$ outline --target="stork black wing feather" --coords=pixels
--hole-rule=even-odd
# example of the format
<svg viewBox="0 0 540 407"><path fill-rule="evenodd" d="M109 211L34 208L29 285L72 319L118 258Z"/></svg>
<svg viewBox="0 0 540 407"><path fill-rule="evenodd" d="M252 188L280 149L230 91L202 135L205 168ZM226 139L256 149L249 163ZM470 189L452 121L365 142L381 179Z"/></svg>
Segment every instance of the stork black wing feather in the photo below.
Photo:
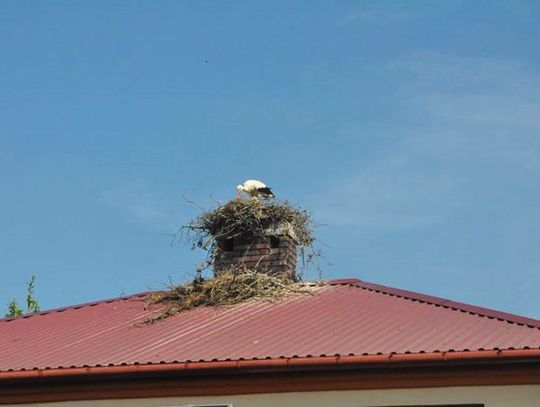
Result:
<svg viewBox="0 0 540 407"><path fill-rule="evenodd" d="M274 196L274 195L269 187L265 187L263 188L259 188L257 191L263 194L270 196Z"/></svg>

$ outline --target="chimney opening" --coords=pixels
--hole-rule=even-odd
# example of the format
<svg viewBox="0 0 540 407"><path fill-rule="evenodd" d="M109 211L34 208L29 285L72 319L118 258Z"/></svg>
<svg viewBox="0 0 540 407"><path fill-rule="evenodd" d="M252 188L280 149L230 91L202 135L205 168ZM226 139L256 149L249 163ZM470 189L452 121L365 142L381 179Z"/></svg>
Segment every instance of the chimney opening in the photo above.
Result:
<svg viewBox="0 0 540 407"><path fill-rule="evenodd" d="M219 246L222 251L227 252L232 252L234 249L234 239L230 238L228 239L223 239L219 241Z"/></svg>
<svg viewBox="0 0 540 407"><path fill-rule="evenodd" d="M280 242L280 241L279 237L275 236L270 236L270 248L273 249L279 248Z"/></svg>

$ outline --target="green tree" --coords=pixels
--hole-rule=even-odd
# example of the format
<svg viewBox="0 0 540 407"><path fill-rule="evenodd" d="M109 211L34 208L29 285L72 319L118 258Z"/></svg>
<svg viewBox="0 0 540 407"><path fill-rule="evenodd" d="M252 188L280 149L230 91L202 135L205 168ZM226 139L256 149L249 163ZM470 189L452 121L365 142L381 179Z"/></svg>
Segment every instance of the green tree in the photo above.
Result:
<svg viewBox="0 0 540 407"><path fill-rule="evenodd" d="M35 282L36 278L33 274L30 279L27 283L27 290L26 303L27 307L26 309L26 313L32 313L37 312L41 309L38 302L34 295ZM12 299L8 306L8 311L4 316L9 318L18 316L23 314L23 310L18 304L16 299Z"/></svg>
<svg viewBox="0 0 540 407"><path fill-rule="evenodd" d="M23 314L23 311L18 304L16 299L14 297L8 305L8 311L5 315L6 318L12 318Z"/></svg>
<svg viewBox="0 0 540 407"><path fill-rule="evenodd" d="M34 291L35 281L36 280L35 275L32 275L30 279L27 284L27 313L30 313L39 312L40 310L39 304L37 300L34 295Z"/></svg>

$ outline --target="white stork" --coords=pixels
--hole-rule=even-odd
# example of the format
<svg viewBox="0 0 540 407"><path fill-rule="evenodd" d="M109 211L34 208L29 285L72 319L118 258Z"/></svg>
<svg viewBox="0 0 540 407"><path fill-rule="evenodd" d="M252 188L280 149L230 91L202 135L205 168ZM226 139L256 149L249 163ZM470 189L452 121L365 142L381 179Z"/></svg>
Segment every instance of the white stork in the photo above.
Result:
<svg viewBox="0 0 540 407"><path fill-rule="evenodd" d="M251 197L260 199L262 198L269 199L274 198L274 195L271 190L267 185L262 182L258 180L246 180L244 183L237 186L237 197L240 198L243 191Z"/></svg>

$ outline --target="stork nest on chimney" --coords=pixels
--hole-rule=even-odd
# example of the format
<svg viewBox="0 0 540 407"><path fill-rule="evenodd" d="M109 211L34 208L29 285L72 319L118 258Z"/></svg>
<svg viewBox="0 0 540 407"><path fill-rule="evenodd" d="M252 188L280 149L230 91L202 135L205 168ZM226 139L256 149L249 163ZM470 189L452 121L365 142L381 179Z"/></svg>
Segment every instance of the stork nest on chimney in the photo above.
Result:
<svg viewBox="0 0 540 407"><path fill-rule="evenodd" d="M151 309L153 305L158 305L155 313L149 318L145 319L143 323L153 323L165 319L178 313L199 307L210 306L228 306L254 299L273 301L293 295L308 294L317 287L317 284L296 283L283 276L255 272L245 268L239 271L238 269L223 272L211 279L205 279L201 276L196 277L191 283L181 285L171 284L168 290L151 294L147 300L147 307Z"/></svg>
<svg viewBox="0 0 540 407"><path fill-rule="evenodd" d="M279 274L273 275L249 269L243 264L233 264L211 279L203 278L202 271L212 266L217 246L218 239L233 239L239 236L246 238L263 238L277 234L287 234L295 240L305 264L315 262L320 253L312 248L315 238L312 231L312 219L309 212L296 208L287 202L275 203L262 202L257 199L243 200L237 199L211 210L203 210L202 214L185 226L181 227L177 238L187 238L192 245L192 249L199 248L207 250L209 254L207 261L198 267L196 276L192 282L180 285L172 283L167 290L152 294L147 301L148 307L159 305L155 315L144 322L151 323L164 319L177 313L198 307L232 305L252 299L276 300L293 294L309 293L316 284L310 283L300 283L288 274Z"/></svg>
<svg viewBox="0 0 540 407"><path fill-rule="evenodd" d="M315 240L312 229L313 225L311 215L308 211L292 206L289 202L267 203L254 198L247 200L238 199L230 201L224 205L212 210L205 211L190 223L181 229L190 232L194 248L210 249L217 239L232 239L238 236L257 238L263 238L276 232L281 233L286 233L293 237L301 248L310 248Z"/></svg>

